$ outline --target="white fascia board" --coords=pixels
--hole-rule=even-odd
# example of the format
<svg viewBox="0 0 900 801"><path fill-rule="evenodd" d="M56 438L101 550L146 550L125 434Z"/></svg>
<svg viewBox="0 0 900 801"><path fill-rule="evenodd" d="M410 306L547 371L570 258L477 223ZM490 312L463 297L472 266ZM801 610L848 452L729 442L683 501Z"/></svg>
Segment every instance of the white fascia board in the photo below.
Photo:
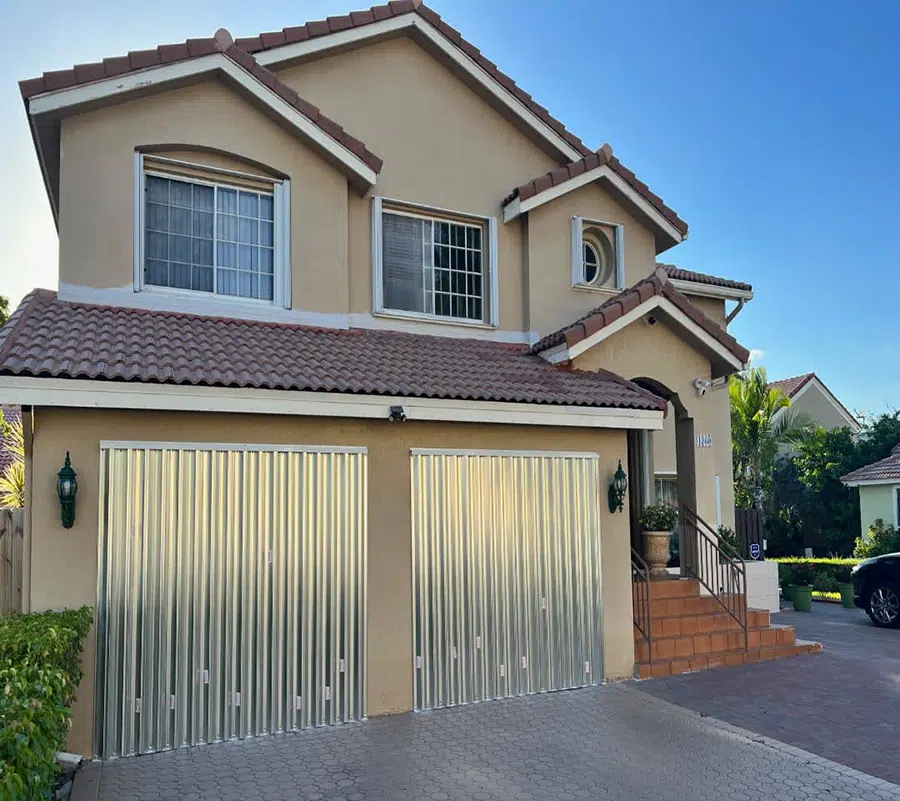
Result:
<svg viewBox="0 0 900 801"><path fill-rule="evenodd" d="M827 387L819 380L817 376L814 376L794 395L790 398L792 405L800 398L814 385L821 395L846 422L852 433L857 433L861 430L861 426L859 422L847 413Z"/></svg>
<svg viewBox="0 0 900 801"><path fill-rule="evenodd" d="M855 480L847 481L841 479L842 483L849 487L879 486L890 485L896 485L900 486L900 478L894 478L892 479Z"/></svg>
<svg viewBox="0 0 900 801"><path fill-rule="evenodd" d="M549 361L556 363L574 359L578 356L644 316L649 312L658 308L664 313L695 336L709 349L737 370L744 369L744 364L717 340L706 332L665 297L655 295L637 307L593 334L562 351L552 350L542 354Z"/></svg>
<svg viewBox="0 0 900 801"><path fill-rule="evenodd" d="M585 155L570 144L480 66L433 26L415 12L406 15L373 23L301 42L274 48L257 53L255 57L259 63L269 67L317 54L379 38L396 31L414 29L425 37L440 51L475 80L491 97L525 123L537 134L572 162L579 159Z"/></svg>
<svg viewBox="0 0 900 801"><path fill-rule="evenodd" d="M728 300L741 300L748 301L753 299L754 295L753 291L722 287L691 281L669 278L672 286L685 294Z"/></svg>
<svg viewBox="0 0 900 801"><path fill-rule="evenodd" d="M600 179L606 179L641 210L645 215L651 219L676 243L682 242L687 238L677 229L650 203L638 193L623 179L608 166L604 164L536 194L524 201L516 197L504 207L504 222L510 222L522 214L556 199L574 190Z"/></svg>
<svg viewBox="0 0 900 801"><path fill-rule="evenodd" d="M5 402L25 406L180 411L293 415L321 417L381 419L387 421L391 406L402 405L408 420L420 420L573 427L660 430L663 424L662 411L454 400L299 391L208 387L71 379L0 376L0 391Z"/></svg>
<svg viewBox="0 0 900 801"><path fill-rule="evenodd" d="M277 114L299 132L330 154L370 187L376 185L377 173L357 156L338 142L236 63L221 53L196 58L126 74L78 86L38 95L29 100L29 111L32 116L61 111L66 108L125 95L131 92L157 86L161 87L184 78L220 71Z"/></svg>

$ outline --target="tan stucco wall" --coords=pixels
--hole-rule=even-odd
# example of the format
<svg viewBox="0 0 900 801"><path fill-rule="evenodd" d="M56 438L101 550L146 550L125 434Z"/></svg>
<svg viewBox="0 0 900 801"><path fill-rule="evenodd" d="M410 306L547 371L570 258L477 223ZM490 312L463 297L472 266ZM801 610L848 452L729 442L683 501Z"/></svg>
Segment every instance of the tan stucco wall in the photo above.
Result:
<svg viewBox="0 0 900 801"><path fill-rule="evenodd" d="M369 450L368 714L375 715L412 709L412 634L410 492L409 453L410 447L444 447L525 450L593 451L601 454L601 497L619 459L625 459L625 435L622 431L416 422L394 425L384 421L323 420L314 418L162 412L128 412L37 408L36 413L33 502L31 600L34 610L96 603L99 457L99 440L225 442L367 446ZM628 515L611 515L601 502L604 672L608 679L632 675L633 649ZM92 740L94 653L89 642L69 746L71 750L89 754ZM76 521L72 530L61 529L54 479L68 449L79 478Z"/></svg>
<svg viewBox="0 0 900 801"><path fill-rule="evenodd" d="M835 428L848 427L848 423L844 416L840 414L828 398L815 386L809 386L792 401L791 407L794 412L807 414L819 425L828 430Z"/></svg>
<svg viewBox="0 0 900 801"><path fill-rule="evenodd" d="M608 369L628 379L645 377L654 379L676 393L689 414L694 420L695 435L712 434L712 448L695 447L697 514L714 526L717 519L715 476L720 476L722 524L733 527L734 522L729 403L726 388L716 389L699 398L692 384L697 377L710 378L710 363L706 357L684 341L661 321L651 327L644 317L619 331L576 358L574 367L585 370Z"/></svg>
<svg viewBox="0 0 900 801"><path fill-rule="evenodd" d="M726 304L724 299L719 299L693 295L689 293L685 293L691 302L705 313L705 314L724 328L726 327Z"/></svg>
<svg viewBox="0 0 900 801"><path fill-rule="evenodd" d="M59 248L60 283L102 288L120 287L133 284L134 186L134 150L165 145L181 151L196 147L210 148L264 166L291 179L291 226L292 306L326 313L347 311L347 182L344 176L302 144L300 140L221 83L212 81L76 115L62 121ZM204 160L198 153L192 160ZM222 162L214 157L208 163Z"/></svg>
<svg viewBox="0 0 900 801"><path fill-rule="evenodd" d="M615 291L601 292L572 288L572 216L580 216L587 219L623 225L625 285L629 286L650 275L655 268L655 245L653 233L633 217L599 184L593 183L575 190L529 212L528 231L528 248L529 308L531 328L545 333L558 329L606 301Z"/></svg>
<svg viewBox="0 0 900 801"><path fill-rule="evenodd" d="M374 192L383 197L471 214L500 217L502 200L513 188L558 165L437 60L408 38L397 38L285 69L278 76L363 141L385 161ZM520 221L504 225L501 221L498 232L500 299L500 329L523 330L523 262ZM351 299L353 312L371 312L371 225L368 199L350 196Z"/></svg>

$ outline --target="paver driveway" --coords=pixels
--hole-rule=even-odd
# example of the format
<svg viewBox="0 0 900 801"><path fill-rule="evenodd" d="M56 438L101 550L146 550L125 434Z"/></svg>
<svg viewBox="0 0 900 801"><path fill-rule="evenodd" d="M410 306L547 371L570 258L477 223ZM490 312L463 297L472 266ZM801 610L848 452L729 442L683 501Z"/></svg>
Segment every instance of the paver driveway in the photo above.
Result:
<svg viewBox="0 0 900 801"><path fill-rule="evenodd" d="M636 685L641 691L796 746L895 783L900 783L900 630L875 629L861 610L845 610L835 605L815 603L811 614L787 612L774 616L778 622L795 626L799 638L823 642L824 653L644 682Z"/></svg>
<svg viewBox="0 0 900 801"><path fill-rule="evenodd" d="M532 801L643 801L744 801L850 799L877 801L900 798L900 788L783 745L756 741L728 726L657 700L626 684L507 700L424 714L407 714L345 726L113 761L101 767L100 801L235 799L327 799L331 801L410 801L518 799Z"/></svg>

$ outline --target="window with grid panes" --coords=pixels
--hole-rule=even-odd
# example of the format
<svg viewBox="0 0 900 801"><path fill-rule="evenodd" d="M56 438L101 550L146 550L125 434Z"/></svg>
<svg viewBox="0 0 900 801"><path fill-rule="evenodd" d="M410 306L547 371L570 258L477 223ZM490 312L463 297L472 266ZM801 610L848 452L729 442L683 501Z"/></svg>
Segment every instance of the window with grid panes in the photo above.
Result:
<svg viewBox="0 0 900 801"><path fill-rule="evenodd" d="M271 301L274 296L274 196L270 193L214 183L198 182L148 173L145 177L144 254L144 284Z"/></svg>
<svg viewBox="0 0 900 801"><path fill-rule="evenodd" d="M382 217L382 261L383 305L387 309L484 323L486 312L486 271L485 232L482 225L384 211Z"/></svg>

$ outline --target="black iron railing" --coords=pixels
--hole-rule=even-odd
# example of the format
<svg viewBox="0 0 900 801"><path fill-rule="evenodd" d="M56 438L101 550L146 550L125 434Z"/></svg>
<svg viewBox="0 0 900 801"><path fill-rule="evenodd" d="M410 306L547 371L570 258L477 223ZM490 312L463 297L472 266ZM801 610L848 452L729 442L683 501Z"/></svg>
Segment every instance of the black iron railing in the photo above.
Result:
<svg viewBox="0 0 900 801"><path fill-rule="evenodd" d="M689 537L691 544L691 559L682 562L684 570L699 582L722 607L740 626L744 634L745 648L748 648L748 622L746 569L741 555L722 540L714 529L687 506L681 505L681 524L682 546Z"/></svg>
<svg viewBox="0 0 900 801"><path fill-rule="evenodd" d="M650 574L649 566L640 554L632 547L631 556L633 599L633 607L634 625L640 633L647 644L648 661L652 662L652 622L651 607Z"/></svg>

